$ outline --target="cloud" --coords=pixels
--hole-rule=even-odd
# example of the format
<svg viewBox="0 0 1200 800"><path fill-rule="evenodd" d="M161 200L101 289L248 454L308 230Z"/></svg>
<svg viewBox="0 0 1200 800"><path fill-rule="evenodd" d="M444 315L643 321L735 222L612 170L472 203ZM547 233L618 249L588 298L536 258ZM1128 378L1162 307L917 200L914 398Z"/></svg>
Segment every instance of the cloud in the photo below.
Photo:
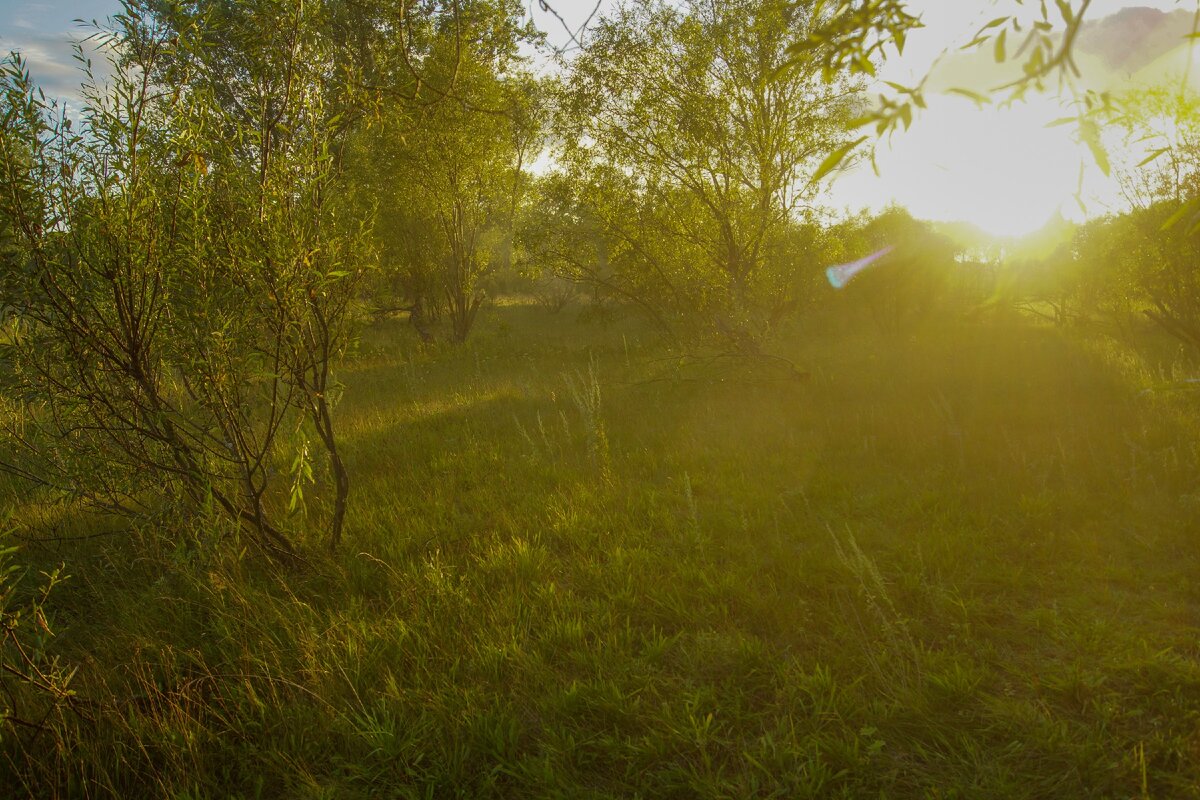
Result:
<svg viewBox="0 0 1200 800"><path fill-rule="evenodd" d="M12 35L0 36L0 51L17 51L23 57L33 80L45 93L48 98L58 98L77 108L80 102L80 86L85 77L81 63L77 59L71 43L83 40L86 36L76 32L40 33L22 31ZM88 42L82 42L84 56L92 60L93 72L98 80L105 80L110 72L106 57Z"/></svg>
<svg viewBox="0 0 1200 800"><path fill-rule="evenodd" d="M1166 53L1184 44L1186 36L1191 33L1194 14L1180 9L1169 13L1146 7L1125 8L1110 16L1086 23L1079 39L1079 48L1082 52L1094 55L1109 69L1129 74L1152 63Z"/></svg>

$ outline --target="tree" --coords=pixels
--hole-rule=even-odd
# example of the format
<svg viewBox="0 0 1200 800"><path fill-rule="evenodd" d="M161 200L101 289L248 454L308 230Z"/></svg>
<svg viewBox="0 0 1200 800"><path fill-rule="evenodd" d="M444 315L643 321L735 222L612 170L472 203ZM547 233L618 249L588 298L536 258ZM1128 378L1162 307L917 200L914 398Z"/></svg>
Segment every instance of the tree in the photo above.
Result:
<svg viewBox="0 0 1200 800"><path fill-rule="evenodd" d="M881 331L891 334L907 332L945 308L956 273L961 268L955 258L960 249L950 238L934 231L931 224L914 219L905 209L892 207L871 218L847 220L834 231L834 236L843 243L842 259L853 261L888 248L888 253L845 287L845 302L861 305Z"/></svg>
<svg viewBox="0 0 1200 800"><path fill-rule="evenodd" d="M1182 204L1200 197L1200 98L1194 92L1159 88L1136 90L1122 98L1122 114L1116 119L1126 145L1140 160L1135 164L1122 164L1117 176L1126 200L1133 208L1144 209L1159 202Z"/></svg>
<svg viewBox="0 0 1200 800"><path fill-rule="evenodd" d="M1135 165L1123 166L1117 171L1125 195L1132 207L1129 213L1108 222L1108 258L1117 266L1120 282L1133 287L1146 315L1162 328L1191 347L1200 347L1200 276L1194 268L1200 255L1200 223L1200 98L1189 92L1157 89L1132 93L1122 100L1123 112L1118 119L1131 152L1142 150L1150 154Z"/></svg>
<svg viewBox="0 0 1200 800"><path fill-rule="evenodd" d="M140 4L129 3L105 38L115 64L108 88L85 82L84 134L39 98L19 60L5 66L0 151L0 202L29 255L22 269L9 275L9 289L19 297L24 333L9 346L17 393L32 411L9 428L10 444L19 454L4 465L12 472L126 514L161 513L180 497L194 508L213 506L274 555L291 555L295 544L279 523L287 497L279 479L284 433L306 419L328 453L336 487L328 541L336 546L344 518L349 483L336 446L331 409L337 394L331 369L347 342L353 288L369 260L360 232L345 221L335 196L339 176L332 152L338 135L322 73L329 60L305 3L266 3L247 23L270 29L288 43L272 63L223 51L224 63L243 79L229 84L258 94L218 96L205 76L213 69L204 26L167 24ZM303 492L297 480L290 495L294 508Z"/></svg>
<svg viewBox="0 0 1200 800"><path fill-rule="evenodd" d="M562 97L557 133L568 178L559 188L574 192L556 203L563 213L587 219L607 251L602 279L618 292L657 307L659 320L689 320L743 353L756 352L787 302L781 289L788 281L781 235L818 192L812 178L820 162L847 143L846 124L857 103L856 85L847 80L823 81L819 69L789 64L789 53L813 23L811 6L775 0L693 0L679 8L657 0L638 0L597 23L568 77Z"/></svg>
<svg viewBox="0 0 1200 800"><path fill-rule="evenodd" d="M521 6L509 1L480 0L462 5L458 16L432 37L423 64L427 88L419 89L414 103L385 116L384 122L363 135L356 152L359 174L370 183L378 200L379 233L393 273L417 324L423 315L445 308L455 341L466 340L483 299L478 283L499 261L508 259L513 218L525 185L525 169L539 149L543 118L538 83L527 72L518 46L535 38L533 30L521 22ZM454 83L453 93L443 93L441 87Z"/></svg>

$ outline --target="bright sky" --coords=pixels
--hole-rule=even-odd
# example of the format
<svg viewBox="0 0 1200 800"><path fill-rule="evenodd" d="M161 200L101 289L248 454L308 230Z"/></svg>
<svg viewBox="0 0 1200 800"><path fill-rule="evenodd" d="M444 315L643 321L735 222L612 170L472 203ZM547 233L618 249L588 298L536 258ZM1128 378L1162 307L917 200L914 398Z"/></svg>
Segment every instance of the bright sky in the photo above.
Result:
<svg viewBox="0 0 1200 800"><path fill-rule="evenodd" d="M86 37L90 32L73 21L77 19L102 18L119 10L118 0L48 0L44 1L0 0L0 52L20 50L36 79L49 96L72 98L77 95L79 80L77 65L72 57L71 40Z"/></svg>
<svg viewBox="0 0 1200 800"><path fill-rule="evenodd" d="M911 130L878 144L878 177L867 167L839 176L832 185L831 205L850 210L881 208L892 202L908 207L917 217L941 220L965 220L998 234L1020 234L1037 228L1057 212L1076 220L1084 215L1076 199L1082 169L1084 198L1088 215L1099 214L1118 203L1113 181L1105 178L1075 142L1073 126L1047 128L1045 124L1068 113L1057 98L1041 96L1007 108L976 108L968 99L935 93ZM21 49L48 94L70 97L78 80L67 39L82 30L71 20L103 17L119 8L116 0L55 0L51 2L0 1L0 49ZM912 0L910 6L922 16L927 28L911 34L903 57L889 60L881 76L904 84L918 81L950 43L961 45L988 19L1011 12L1013 0ZM975 90L986 90L995 77L979 64L990 60L984 52L976 60L952 53L944 57L940 85L955 81ZM1094 0L1088 17L1096 20L1129 6L1194 10L1196 0ZM552 4L570 29L576 30L592 10L596 0L554 0ZM525 0L536 22L560 46L569 43L562 23L539 8L538 0ZM1087 77L1105 89L1118 86L1116 77L1094 63L1086 62ZM603 0L601 13L616 1Z"/></svg>
<svg viewBox="0 0 1200 800"><path fill-rule="evenodd" d="M1060 97L1041 95L1010 106L977 108L971 100L953 95L938 94L928 98L929 108L918 117L910 131L878 144L879 177L867 166L838 177L832 190L837 207L878 209L892 202L905 206L917 217L939 220L965 220L999 235L1018 235L1035 230L1057 213L1074 220L1120 208L1115 180L1105 177L1077 141L1074 125L1047 128L1047 124L1072 113ZM971 56L946 51L947 43L966 44L989 19L1012 12L1009 0L912 0L927 27L910 35L903 57L890 59L880 77L907 85L918 83L939 56L944 60L934 85L956 85L980 91L999 84L988 46ZM1197 8L1192 0L1094 0L1088 18L1098 20L1127 7L1148 7L1166 11ZM1077 55L1088 88L1119 90L1129 84L1095 60Z"/></svg>

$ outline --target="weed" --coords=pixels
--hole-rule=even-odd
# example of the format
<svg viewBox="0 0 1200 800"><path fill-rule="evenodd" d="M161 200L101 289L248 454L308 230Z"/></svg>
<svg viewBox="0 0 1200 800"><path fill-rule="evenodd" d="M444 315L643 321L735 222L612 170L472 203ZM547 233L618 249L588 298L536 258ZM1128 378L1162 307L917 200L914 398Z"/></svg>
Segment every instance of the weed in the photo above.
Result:
<svg viewBox="0 0 1200 800"><path fill-rule="evenodd" d="M237 528L164 515L128 536L93 536L109 528L6 480L0 486L24 535L43 537L15 554L34 576L67 562L72 577L45 597L44 655L80 668L68 685L92 723L64 711L22 760L13 731L1 742L0 791L8 796L481 797L1188 797L1200 794L1196 733L1200 712L1193 476L1200 472L1200 434L1187 393L1140 394L1144 380L1103 342L1080 342L1072 332L1008 324L954 326L902 343L855 331L838 336L818 318L787 355L815 375L809 383L646 381L663 349L632 346L646 332L625 321L603 329L513 304L480 321L479 338L467 348L423 348L403 321L384 321L367 330L338 411L356 488L341 557L318 557L286 574L233 542ZM628 382L603 384L599 364L620 364L629 342ZM24 709L48 709L51 698L9 681ZM38 599L35 582L22 581L13 603ZM487 336L503 320L511 336ZM964 434L946 446L949 423ZM19 633L38 630L27 613Z"/></svg>
<svg viewBox="0 0 1200 800"><path fill-rule="evenodd" d="M593 463L605 478L609 477L610 461L608 438L603 414L601 386L599 379L598 362L593 354L589 359L586 370L578 370L572 375L566 375L566 381L582 425L589 455Z"/></svg>

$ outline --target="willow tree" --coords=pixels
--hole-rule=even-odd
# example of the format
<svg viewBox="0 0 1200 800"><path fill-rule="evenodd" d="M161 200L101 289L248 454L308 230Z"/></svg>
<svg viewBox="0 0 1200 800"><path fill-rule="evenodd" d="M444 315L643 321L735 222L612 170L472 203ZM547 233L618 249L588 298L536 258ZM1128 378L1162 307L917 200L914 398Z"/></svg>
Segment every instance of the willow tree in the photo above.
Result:
<svg viewBox="0 0 1200 800"><path fill-rule="evenodd" d="M420 84L412 86L412 98L393 91L386 94L379 121L356 140L354 169L374 197L378 236L385 257L384 274L403 295L417 322L418 315L448 316L455 341L466 339L483 299L479 281L507 257L512 219L525 186L525 171L540 146L539 82L529 74L521 46L538 38L525 19L521 5L511 0L474 0L459 4L456 15L434 22L426 32Z"/></svg>
<svg viewBox="0 0 1200 800"><path fill-rule="evenodd" d="M563 145L562 162L578 195L571 203L606 242L605 282L660 308L659 317L698 323L739 351L752 353L794 300L796 270L784 245L788 228L810 208L820 189L812 179L822 162L848 143L847 124L859 97L851 79L825 80L815 61L796 61L791 54L811 24L811 8L782 0L690 0L679 7L659 0L636 0L596 24L564 84L557 134Z"/></svg>
<svg viewBox="0 0 1200 800"><path fill-rule="evenodd" d="M974 99L981 106L998 96L1009 102L1022 99L1031 91L1043 92L1052 87L1071 96L1079 140L1088 147L1099 168L1107 175L1112 167L1101 131L1120 112L1119 103L1108 93L1089 89L1078 80L1083 74L1075 58L1078 41L1098 7L1094 0L1059 0L1025 4L1024 0L1002 0L992 3L996 16L984 22L968 42L948 42L946 48L988 49L997 63L1018 67L1007 82L1000 85L957 87L952 91ZM815 0L812 4L822 21L791 47L791 59L794 64L817 62L828 79L846 72L874 78L880 59L903 54L908 35L924 26L923 18L938 13L931 8L921 8L912 0ZM860 126L872 126L878 136L908 127L926 106L927 84L934 71L933 65L921 80L909 86L883 81L875 104L857 119ZM852 145L834 153L825 166L830 171L871 137L861 136ZM1200 0L1176 0L1176 4L1196 10L1191 33L1179 43L1200 36Z"/></svg>
<svg viewBox="0 0 1200 800"><path fill-rule="evenodd" d="M207 16L168 18L130 1L105 37L114 64L108 85L85 81L82 133L44 102L18 60L5 64L0 125L0 211L11 220L25 256L7 278L6 290L18 299L23 333L8 344L12 394L25 402L26 414L12 418L1 468L125 514L162 514L181 505L216 508L273 554L290 554L296 547L283 522L288 504L287 459L306 475L305 460L286 453L306 419L328 452L335 481L330 543L339 540L349 486L331 419L337 388L331 373L348 339L355 285L370 257L339 201L339 174L334 154L339 135L326 76L331 59L328 43L320 34L320 3L264 1L235 28L220 31L233 44L216 49ZM250 42L272 44L272 58L260 58ZM219 92L212 77L218 65L230 73ZM294 481L290 501L294 507L304 486Z"/></svg>

